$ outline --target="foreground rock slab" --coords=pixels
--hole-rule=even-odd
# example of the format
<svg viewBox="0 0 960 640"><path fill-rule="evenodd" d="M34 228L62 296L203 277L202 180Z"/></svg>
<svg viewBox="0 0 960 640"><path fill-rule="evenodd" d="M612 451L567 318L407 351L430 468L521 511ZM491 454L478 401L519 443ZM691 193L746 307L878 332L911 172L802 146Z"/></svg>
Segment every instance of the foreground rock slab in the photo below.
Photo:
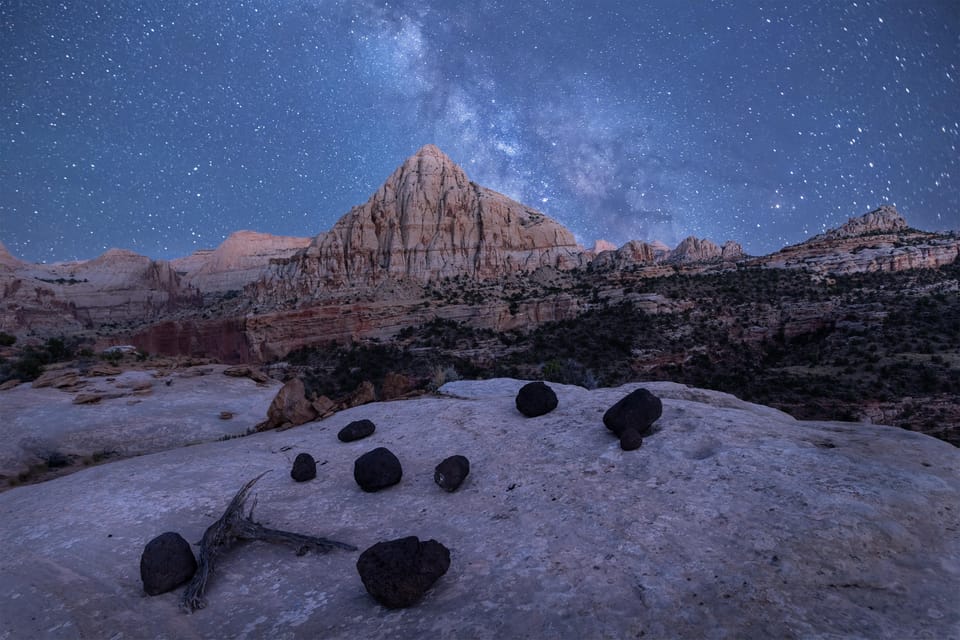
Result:
<svg viewBox="0 0 960 640"><path fill-rule="evenodd" d="M561 638L632 637L948 638L960 636L960 614L955 599L960 574L960 451L941 441L901 429L860 424L796 421L780 412L718 393L663 382L593 390L552 384L560 403L532 429L513 403L522 381L451 382L440 389L445 396L367 405L298 427L104 464L42 484L15 488L0 494L0 638L144 637L191 638L325 637ZM368 595L356 570L358 551L296 557L288 548L259 542L241 543L223 558L208 592L208 607L188 617L178 612L179 590L148 598L143 592L138 563L145 544L162 531L177 531L194 543L221 514L224 500L248 479L271 468L252 492L258 520L275 529L316 532L366 549L380 541L412 536L441 541L452 553L449 570L416 606L396 612L380 607ZM386 492L364 493L351 476L353 461L369 444L337 442L337 432L361 417L392 426L375 437L404 461L404 481ZM641 385L662 399L663 414L639 450L624 452L601 423L606 409ZM451 495L438 490L433 480L436 461L455 451L470 459L470 479ZM298 451L317 451L325 470L311 483L293 483L287 473Z"/></svg>
<svg viewBox="0 0 960 640"><path fill-rule="evenodd" d="M262 420L281 383L271 380L266 383L223 375L225 365L206 365L179 369L128 371L105 377L96 370L78 378L83 384L76 393L48 387L36 388L28 383L0 393L0 491L33 468L49 466L51 459L63 458L67 464L80 465L101 458L127 457L244 435ZM224 413L230 413L229 421L222 418ZM92 403L78 403L78 398Z"/></svg>

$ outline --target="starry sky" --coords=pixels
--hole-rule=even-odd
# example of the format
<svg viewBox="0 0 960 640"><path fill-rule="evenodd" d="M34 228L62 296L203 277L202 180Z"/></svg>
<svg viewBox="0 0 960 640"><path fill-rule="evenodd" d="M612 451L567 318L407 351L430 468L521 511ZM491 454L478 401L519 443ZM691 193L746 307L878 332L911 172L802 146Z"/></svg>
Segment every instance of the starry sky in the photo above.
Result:
<svg viewBox="0 0 960 640"><path fill-rule="evenodd" d="M661 239L671 245L688 235L741 241L748 252L759 255L795 243L885 203L894 203L912 226L932 230L960 228L960 4L955 0L765 2L746 0L615 0L528 2L505 0L390 1L280 0L73 0L69 2L0 0L0 240L19 258L45 262L93 257L114 245L166 260L219 244L232 230L249 229L283 235L310 236L326 230L352 206L364 202L400 163L425 143L436 143L476 181L539 209L569 227L581 242Z"/></svg>

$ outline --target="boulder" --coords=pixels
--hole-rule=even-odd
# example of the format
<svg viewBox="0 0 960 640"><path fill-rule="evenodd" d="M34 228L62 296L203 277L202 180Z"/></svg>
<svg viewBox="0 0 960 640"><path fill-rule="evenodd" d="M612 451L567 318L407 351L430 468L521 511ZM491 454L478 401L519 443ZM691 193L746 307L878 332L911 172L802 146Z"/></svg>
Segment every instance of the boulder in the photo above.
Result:
<svg viewBox="0 0 960 640"><path fill-rule="evenodd" d="M402 476L402 466L397 457L387 448L379 447L360 456L354 463L354 477L358 485L366 492L374 492L399 483Z"/></svg>
<svg viewBox="0 0 960 640"><path fill-rule="evenodd" d="M414 535L404 538L377 543L364 551L357 560L357 570L368 593L384 606L393 609L409 607L419 601L430 587L447 572L450 564L450 552L444 545L434 540L422 542Z"/></svg>
<svg viewBox="0 0 960 640"><path fill-rule="evenodd" d="M376 401L375 386L369 381L363 381L341 404L341 408L345 409L370 403Z"/></svg>
<svg viewBox="0 0 960 640"><path fill-rule="evenodd" d="M453 492L460 486L469 473L470 469L469 459L462 455L454 455L445 459L436 466L434 478L436 484L448 492Z"/></svg>
<svg viewBox="0 0 960 640"><path fill-rule="evenodd" d="M603 417L604 425L619 437L628 429L636 430L638 437L646 434L652 425L662 415L662 405L661 400L646 389L639 388L624 397L607 410Z"/></svg>
<svg viewBox="0 0 960 640"><path fill-rule="evenodd" d="M268 409L267 419L256 426L257 431L269 430L284 426L296 426L316 419L318 414L311 401L307 399L303 381L299 378L293 378L280 389Z"/></svg>
<svg viewBox="0 0 960 640"><path fill-rule="evenodd" d="M308 453L299 453L294 461L290 474L293 479L298 482L304 482L316 478L316 463L314 458Z"/></svg>
<svg viewBox="0 0 960 640"><path fill-rule="evenodd" d="M351 442L365 438L373 434L375 430L375 424L371 421L367 419L362 419L350 423L338 432L338 439L343 442Z"/></svg>
<svg viewBox="0 0 960 640"><path fill-rule="evenodd" d="M542 381L535 381L524 385L519 391L516 397L516 407L519 412L528 417L536 417L548 413L557 407L558 403L557 397L553 390Z"/></svg>
<svg viewBox="0 0 960 640"><path fill-rule="evenodd" d="M637 449L641 447L643 439L639 432L633 428L626 428L620 435L620 445L622 450L629 451Z"/></svg>
<svg viewBox="0 0 960 640"><path fill-rule="evenodd" d="M189 543L177 532L166 532L147 542L140 560L140 574L144 590L149 595L154 596L170 591L189 580L196 571L197 563Z"/></svg>
<svg viewBox="0 0 960 640"><path fill-rule="evenodd" d="M413 390L416 386L416 381L410 377L400 373L388 372L385 376L381 388L381 400L387 400L396 399L401 397Z"/></svg>

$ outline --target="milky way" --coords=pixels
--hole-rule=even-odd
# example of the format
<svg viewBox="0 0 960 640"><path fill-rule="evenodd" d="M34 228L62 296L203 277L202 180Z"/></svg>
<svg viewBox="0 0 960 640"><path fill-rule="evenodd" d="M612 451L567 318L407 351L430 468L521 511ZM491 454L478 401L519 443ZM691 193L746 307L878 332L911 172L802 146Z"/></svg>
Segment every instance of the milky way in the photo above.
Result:
<svg viewBox="0 0 960 640"><path fill-rule="evenodd" d="M439 145L476 181L541 210L569 227L581 242L661 239L672 245L686 235L741 240L750 253L767 253L888 202L896 205L914 227L930 229L960 228L960 6L955 0L914 2L633 2L330 2L325 0L200 2L79 0L75 2L0 2L0 239L15 255L38 262L92 257L115 245L158 258L171 258L216 245L233 230L246 229L306 237L324 231L352 206L364 202L403 159L427 142Z"/></svg>

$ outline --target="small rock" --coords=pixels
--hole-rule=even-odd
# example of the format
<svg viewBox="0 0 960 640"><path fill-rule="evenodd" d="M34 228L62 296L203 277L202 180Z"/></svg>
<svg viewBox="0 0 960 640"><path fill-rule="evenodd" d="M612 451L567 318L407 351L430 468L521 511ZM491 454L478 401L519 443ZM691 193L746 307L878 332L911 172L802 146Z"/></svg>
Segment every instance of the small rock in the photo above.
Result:
<svg viewBox="0 0 960 640"><path fill-rule="evenodd" d="M21 381L17 379L10 379L1 384L0 385L0 391L8 390L14 388L20 384L21 384Z"/></svg>
<svg viewBox="0 0 960 640"><path fill-rule="evenodd" d="M350 423L340 430L338 434L338 439L343 442L352 442L369 436L375 432L375 424L371 421L367 419L362 419Z"/></svg>
<svg viewBox="0 0 960 640"><path fill-rule="evenodd" d="M550 412L558 406L558 400L556 395L553 390L542 381L536 381L524 385L519 391L516 398L516 406L519 412L528 417L535 417L543 415Z"/></svg>
<svg viewBox="0 0 960 640"><path fill-rule="evenodd" d="M263 431L285 426L297 426L315 419L319 416L306 396L306 392L303 382L300 378L293 378L280 389L268 408L267 419L254 427L259 431Z"/></svg>
<svg viewBox="0 0 960 640"><path fill-rule="evenodd" d="M384 447L380 447L362 455L355 461L354 476L357 483L365 492L374 492L399 483L402 476L402 469L400 461L393 453Z"/></svg>
<svg viewBox="0 0 960 640"><path fill-rule="evenodd" d="M603 419L605 426L619 437L626 430L631 428L637 431L638 435L643 436L648 432L651 426L662 414L662 405L661 400L647 390L641 388L630 393L615 404L604 414Z"/></svg>
<svg viewBox="0 0 960 640"><path fill-rule="evenodd" d="M177 532L165 532L147 543L142 554L140 562L140 573L145 592L152 596L167 592L186 582L194 575L197 565L194 555L188 542Z"/></svg>
<svg viewBox="0 0 960 640"><path fill-rule="evenodd" d="M445 546L434 540L422 542L414 536L377 543L363 552L357 560L357 570L368 593L384 606L392 609L408 607L420 600L428 589L448 570L450 563L450 552Z"/></svg>
<svg viewBox="0 0 960 640"><path fill-rule="evenodd" d="M246 377L250 375L251 369L247 366L240 365L226 368L223 372L224 375L232 377Z"/></svg>
<svg viewBox="0 0 960 640"><path fill-rule="evenodd" d="M620 445L622 450L629 451L637 449L641 447L643 439L639 432L633 428L626 428L620 435Z"/></svg>
<svg viewBox="0 0 960 640"><path fill-rule="evenodd" d="M73 398L72 404L95 404L104 399L105 395L104 394L89 393L85 394L78 394Z"/></svg>
<svg viewBox="0 0 960 640"><path fill-rule="evenodd" d="M316 478L316 463L314 458L308 453L299 453L295 459L291 471L291 477L298 482L304 482Z"/></svg>
<svg viewBox="0 0 960 640"><path fill-rule="evenodd" d="M455 491L469 474L470 466L468 459L462 455L455 455L447 458L436 466L434 479L437 485L449 492Z"/></svg>
<svg viewBox="0 0 960 640"><path fill-rule="evenodd" d="M229 411L221 411L218 417L222 420L229 420L233 418L234 417L234 413Z"/></svg>

